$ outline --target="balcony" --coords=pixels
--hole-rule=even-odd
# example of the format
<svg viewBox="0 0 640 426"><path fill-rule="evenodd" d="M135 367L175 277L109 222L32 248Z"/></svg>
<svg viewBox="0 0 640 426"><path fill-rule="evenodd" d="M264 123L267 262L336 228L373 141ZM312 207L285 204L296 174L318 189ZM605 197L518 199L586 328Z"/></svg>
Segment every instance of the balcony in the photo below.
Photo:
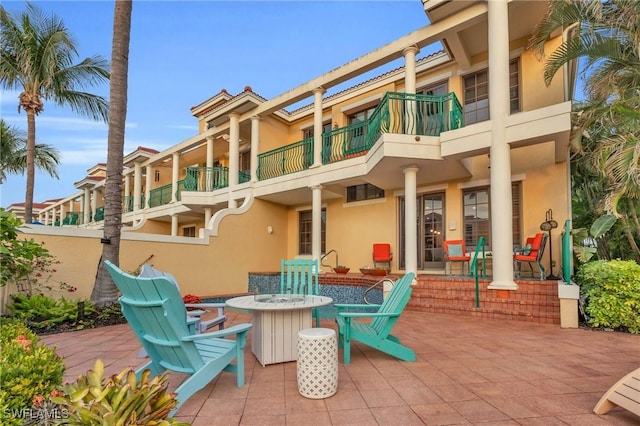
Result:
<svg viewBox="0 0 640 426"><path fill-rule="evenodd" d="M169 184L150 190L148 203L148 207L152 208L167 204L171 202L172 198L172 184ZM184 188L184 180L181 180L177 182L178 184L178 189L176 194L176 198L179 202L180 198L180 193Z"/></svg>
<svg viewBox="0 0 640 426"><path fill-rule="evenodd" d="M328 164L365 154L384 133L391 133L413 135L438 136L443 132L464 127L462 107L453 92L443 96L439 96L394 92L387 92L368 120L351 124L322 134L322 164ZM258 179L264 180L308 169L313 163L314 141L312 137L298 142L263 153L258 156Z"/></svg>

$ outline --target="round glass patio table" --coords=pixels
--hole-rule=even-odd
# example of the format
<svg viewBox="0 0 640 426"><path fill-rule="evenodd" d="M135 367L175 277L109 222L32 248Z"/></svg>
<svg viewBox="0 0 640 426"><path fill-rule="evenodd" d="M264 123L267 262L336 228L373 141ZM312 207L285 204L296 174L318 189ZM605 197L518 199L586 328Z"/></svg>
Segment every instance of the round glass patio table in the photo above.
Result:
<svg viewBox="0 0 640 426"><path fill-rule="evenodd" d="M260 294L231 298L226 301L226 305L233 308L251 311L253 327L251 331L251 350L258 360L263 366L270 364L293 361L297 360L297 340L299 330L313 327L312 314L312 309L331 304L334 300L327 296L287 294Z"/></svg>

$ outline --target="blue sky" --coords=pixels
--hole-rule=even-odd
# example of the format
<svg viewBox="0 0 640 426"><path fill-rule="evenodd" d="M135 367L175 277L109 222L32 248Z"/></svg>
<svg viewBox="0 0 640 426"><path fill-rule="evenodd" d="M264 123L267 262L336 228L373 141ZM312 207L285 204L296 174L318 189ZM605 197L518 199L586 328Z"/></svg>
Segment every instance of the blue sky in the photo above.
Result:
<svg viewBox="0 0 640 426"><path fill-rule="evenodd" d="M224 87L231 95L240 92L248 85L264 98L271 98L428 24L420 0L347 1L146 1L134 1L130 52L128 110L125 144L125 155L140 146L163 150L197 134L197 121L190 113L190 108L216 94ZM77 191L72 184L86 176L86 171L97 163L106 162L107 126L74 114L49 102L36 120L37 142L55 145L61 152L60 181L36 172L34 203L67 196ZM48 14L54 13L62 18L75 40L79 50L78 62L88 56L100 55L110 61L114 1L43 1L32 2ZM8 124L26 129L26 115L17 111L17 92L0 92L1 115ZM25 180L23 176L9 175L4 184L0 185L0 206L24 201ZM25 9L25 1L2 0L3 7L14 16ZM91 91L107 97L109 89L106 85ZM425 56L436 48L423 51L418 56ZM384 69L402 65L398 62Z"/></svg>

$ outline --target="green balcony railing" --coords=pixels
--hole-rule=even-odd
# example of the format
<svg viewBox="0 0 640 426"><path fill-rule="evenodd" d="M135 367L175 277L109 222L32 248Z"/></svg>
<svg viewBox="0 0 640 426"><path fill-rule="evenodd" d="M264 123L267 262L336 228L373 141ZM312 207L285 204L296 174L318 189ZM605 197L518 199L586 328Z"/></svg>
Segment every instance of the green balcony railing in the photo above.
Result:
<svg viewBox="0 0 640 426"><path fill-rule="evenodd" d="M104 207L98 207L95 211L94 217L93 218L95 222L104 220Z"/></svg>
<svg viewBox="0 0 640 426"><path fill-rule="evenodd" d="M464 127L462 106L453 92L442 96L393 92L387 92L368 120L325 132L322 136L322 163L327 164L364 154L373 146L383 133L391 133L432 136L439 136L442 132ZM307 169L313 162L313 137L302 141L266 152L259 155L258 178L262 180Z"/></svg>
<svg viewBox="0 0 640 426"><path fill-rule="evenodd" d="M313 138L307 138L299 142L269 151L258 155L258 178L262 180L301 171L307 169L313 162Z"/></svg>
<svg viewBox="0 0 640 426"><path fill-rule="evenodd" d="M184 191L191 191L206 192L228 187L229 183L229 167L218 166L214 167L187 167L184 182ZM250 181L250 174L239 170L238 175L238 183L244 183Z"/></svg>
<svg viewBox="0 0 640 426"><path fill-rule="evenodd" d="M149 194L148 206L151 208L156 207L170 203L172 198L172 184L168 184L151 190ZM178 183L178 189L176 195L176 199L180 201L180 194L184 187L184 181L180 180Z"/></svg>

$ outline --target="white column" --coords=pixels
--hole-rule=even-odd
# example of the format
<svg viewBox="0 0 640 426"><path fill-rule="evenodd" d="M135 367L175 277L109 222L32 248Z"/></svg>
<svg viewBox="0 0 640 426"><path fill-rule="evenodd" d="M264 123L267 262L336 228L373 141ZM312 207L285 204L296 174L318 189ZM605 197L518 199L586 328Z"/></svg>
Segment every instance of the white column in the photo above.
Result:
<svg viewBox="0 0 640 426"><path fill-rule="evenodd" d="M416 56L420 49L416 46L411 46L406 48L402 51L405 61L405 93L416 93Z"/></svg>
<svg viewBox="0 0 640 426"><path fill-rule="evenodd" d="M74 208L74 203L75 199L71 199L73 200L69 200L69 212L73 212L75 211Z"/></svg>
<svg viewBox="0 0 640 426"><path fill-rule="evenodd" d="M403 169L405 176L404 190L405 196L405 272L408 273L410 272L417 273L417 232L416 225L417 221L416 202L417 189L416 185L418 168L417 166L410 166Z"/></svg>
<svg viewBox="0 0 640 426"><path fill-rule="evenodd" d="M172 154L172 184L171 203L175 203L178 201L177 198L178 187L180 160L180 155L177 151Z"/></svg>
<svg viewBox="0 0 640 426"><path fill-rule="evenodd" d="M411 46L404 49L402 53L403 53L405 60L405 93L412 94L416 94L416 55L419 51L418 46ZM416 101L406 101L405 103L404 126L403 133L408 134L417 134L417 118L416 114L417 108Z"/></svg>
<svg viewBox="0 0 640 426"><path fill-rule="evenodd" d="M251 116L251 157L250 162L251 178L251 182L257 182L258 180L257 169L258 171L258 158L260 139L260 122L261 118L258 116Z"/></svg>
<svg viewBox="0 0 640 426"><path fill-rule="evenodd" d="M322 247L321 242L322 235L321 232L322 228L321 224L322 216L322 185L315 185L311 186L312 192L312 254L313 260L320 260Z"/></svg>
<svg viewBox="0 0 640 426"><path fill-rule="evenodd" d="M206 160L205 167L206 165L205 174L205 188L198 188L199 190L212 191L215 179L215 175L213 170L214 154L214 140L213 136L208 136L206 139Z"/></svg>
<svg viewBox="0 0 640 426"><path fill-rule="evenodd" d="M50 223L50 212L48 209L45 213L45 220L44 224L47 225L51 224Z"/></svg>
<svg viewBox="0 0 640 426"><path fill-rule="evenodd" d="M59 212L60 220L59 218L60 226L62 226L62 223L65 217L65 212L64 203L61 203L59 207Z"/></svg>
<svg viewBox="0 0 640 426"><path fill-rule="evenodd" d="M506 0L488 1L488 25L490 29L488 37L489 55L489 109L492 126L492 142L490 150L490 192L492 201L491 206L493 280L488 288L516 290L518 287L513 278L513 263L512 208L510 147L506 139L506 120L509 113L509 40L508 5Z"/></svg>
<svg viewBox="0 0 640 426"><path fill-rule="evenodd" d="M92 191L91 204L91 221L95 221L94 217L96 213L98 206L97 201L98 203L98 190L94 188Z"/></svg>
<svg viewBox="0 0 640 426"><path fill-rule="evenodd" d="M205 207L204 210L204 228L207 229L208 229L208 225L212 216L212 208L209 207Z"/></svg>
<svg viewBox="0 0 640 426"><path fill-rule="evenodd" d="M91 199L90 192L88 187L84 187L83 204L83 224L87 224L92 221L91 220Z"/></svg>
<svg viewBox="0 0 640 426"><path fill-rule="evenodd" d="M319 87L313 90L314 98L314 122L313 163L311 167L320 167L322 164L322 126L323 128L322 117L323 110L322 105L322 96L325 92L325 88Z"/></svg>
<svg viewBox="0 0 640 426"><path fill-rule="evenodd" d="M130 173L125 175L124 180L124 196L125 204L126 208L124 209L125 213L130 211L129 207L129 203L131 203L131 177Z"/></svg>
<svg viewBox="0 0 640 426"><path fill-rule="evenodd" d="M171 236L177 236L178 234L178 226L179 224L178 219L178 215L172 214L171 217Z"/></svg>
<svg viewBox="0 0 640 426"><path fill-rule="evenodd" d="M143 208L149 207L150 195L151 188L152 184L153 174L153 166L149 164L149 165L146 166L146 173L145 194L145 202Z"/></svg>
<svg viewBox="0 0 640 426"><path fill-rule="evenodd" d="M228 179L229 185L228 189L229 199L228 204L229 208L237 208L237 203L233 196L233 191L238 183L239 161L239 113L229 113L230 125L229 132L230 130L229 147L229 175Z"/></svg>
<svg viewBox="0 0 640 426"><path fill-rule="evenodd" d="M139 211L142 207L141 203L142 187L142 176L141 165L138 161L134 165L134 211Z"/></svg>

